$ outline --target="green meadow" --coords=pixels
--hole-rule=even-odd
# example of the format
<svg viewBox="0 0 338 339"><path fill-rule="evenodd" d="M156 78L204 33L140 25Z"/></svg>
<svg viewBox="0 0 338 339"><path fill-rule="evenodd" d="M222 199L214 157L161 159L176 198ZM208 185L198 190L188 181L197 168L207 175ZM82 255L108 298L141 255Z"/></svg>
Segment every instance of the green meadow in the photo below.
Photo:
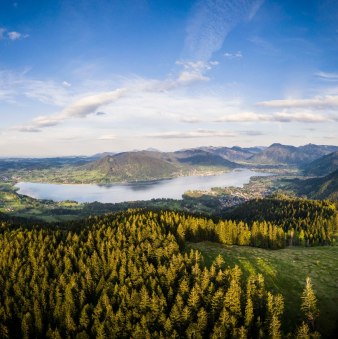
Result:
<svg viewBox="0 0 338 339"><path fill-rule="evenodd" d="M338 246L308 247L291 247L280 250L268 250L257 248L241 246L228 246L220 244L208 242L202 242L198 243L189 243L186 247L200 250L204 257L205 263L208 267L214 259L220 254L229 266L238 265L247 277L251 273L263 273L267 287L275 292L281 293L284 297L285 306L283 324L290 328L295 328L301 316L300 306L301 302L301 295L305 285L305 280L307 276L311 277L313 285L318 301L320 312L318 323L318 328L324 337L333 337L338 329L338 267L337 263L338 253Z"/></svg>

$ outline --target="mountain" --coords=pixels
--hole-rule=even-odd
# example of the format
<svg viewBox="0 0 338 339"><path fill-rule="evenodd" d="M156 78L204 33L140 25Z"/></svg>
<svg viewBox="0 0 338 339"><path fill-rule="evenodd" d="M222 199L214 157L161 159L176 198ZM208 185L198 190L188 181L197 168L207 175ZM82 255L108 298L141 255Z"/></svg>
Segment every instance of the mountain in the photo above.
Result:
<svg viewBox="0 0 338 339"><path fill-rule="evenodd" d="M192 149L194 150L189 150L174 152L174 155L177 161L183 164L187 164L193 166L208 166L225 167L229 169L237 168L242 166L228 160L217 154L212 153L212 152L199 149Z"/></svg>
<svg viewBox="0 0 338 339"><path fill-rule="evenodd" d="M325 199L338 200L338 169L336 171L324 177L308 179L304 180L296 179L291 185L292 189L296 191L300 195L305 195L309 198L316 199Z"/></svg>
<svg viewBox="0 0 338 339"><path fill-rule="evenodd" d="M244 161L248 159L256 153L254 153L246 149L243 149L239 147L234 148L220 147L221 148L216 148L213 152L218 155L219 155L226 159L230 161L236 162L237 161Z"/></svg>
<svg viewBox="0 0 338 339"><path fill-rule="evenodd" d="M308 175L319 176L324 176L337 170L338 170L338 151L331 153L320 158L312 162L306 166L304 168L304 174Z"/></svg>
<svg viewBox="0 0 338 339"><path fill-rule="evenodd" d="M216 154L198 149L193 149L175 152L141 151L125 152L101 157L90 163L82 166L82 169L99 172L105 178L109 181L123 181L146 180L151 180L164 178L168 178L180 175L183 171L186 173L197 168L204 167L220 167L223 169L233 169L241 166L222 157Z"/></svg>
<svg viewBox="0 0 338 339"><path fill-rule="evenodd" d="M230 147L214 147L210 146L208 147L200 147L196 149L204 151L211 153L221 156L223 158L232 162L244 162L255 154L259 153L265 148L257 147L242 148L238 146Z"/></svg>
<svg viewBox="0 0 338 339"><path fill-rule="evenodd" d="M234 146L230 149L235 150L247 152L253 154L261 153L263 150L267 148L268 147L263 146L259 146L249 147L245 148L237 146Z"/></svg>
<svg viewBox="0 0 338 339"><path fill-rule="evenodd" d="M261 152L250 157L250 162L262 164L291 164L299 161L297 154L297 147L293 146L284 145L277 143L275 143L270 146Z"/></svg>
<svg viewBox="0 0 338 339"><path fill-rule="evenodd" d="M307 164L317 159L334 151L338 151L338 147L336 146L318 145L310 144L303 146L297 147L288 145L284 145L277 143L275 143L270 146L261 152L252 156L248 161L258 164L277 164L296 165L298 166Z"/></svg>
<svg viewBox="0 0 338 339"><path fill-rule="evenodd" d="M338 147L336 146L328 145L324 145L306 144L308 145L300 146L298 147L299 151L300 151L306 154L310 155L315 159L319 158L330 153L338 151Z"/></svg>
<svg viewBox="0 0 338 339"><path fill-rule="evenodd" d="M107 177L113 177L119 180L148 180L172 177L179 170L177 166L167 161L153 155L154 152L142 151L138 152L125 152L114 155L108 155L85 166L86 170L95 170L101 172Z"/></svg>

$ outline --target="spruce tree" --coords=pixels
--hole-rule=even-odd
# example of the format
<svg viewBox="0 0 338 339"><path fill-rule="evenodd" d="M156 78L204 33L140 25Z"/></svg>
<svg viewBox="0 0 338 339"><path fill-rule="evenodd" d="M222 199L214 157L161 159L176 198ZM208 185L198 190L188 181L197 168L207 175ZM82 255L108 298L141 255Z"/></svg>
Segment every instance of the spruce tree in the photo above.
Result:
<svg viewBox="0 0 338 339"><path fill-rule="evenodd" d="M318 317L319 313L319 311L317 305L317 299L312 286L311 278L307 276L306 281L306 285L303 291L302 296L302 300L301 309L303 312L312 330L315 330L315 322Z"/></svg>

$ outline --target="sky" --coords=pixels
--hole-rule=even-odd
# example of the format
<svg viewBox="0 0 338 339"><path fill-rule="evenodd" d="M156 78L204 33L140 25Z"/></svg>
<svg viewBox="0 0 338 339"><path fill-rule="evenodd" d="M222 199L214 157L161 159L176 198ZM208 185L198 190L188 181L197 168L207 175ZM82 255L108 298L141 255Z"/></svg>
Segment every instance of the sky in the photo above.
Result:
<svg viewBox="0 0 338 339"><path fill-rule="evenodd" d="M153 148L164 151L203 146L267 146L276 142L295 145L303 145L308 143L338 145L338 0L93 0L0 0L0 157L13 156L45 156L90 155L102 152L115 152Z"/></svg>

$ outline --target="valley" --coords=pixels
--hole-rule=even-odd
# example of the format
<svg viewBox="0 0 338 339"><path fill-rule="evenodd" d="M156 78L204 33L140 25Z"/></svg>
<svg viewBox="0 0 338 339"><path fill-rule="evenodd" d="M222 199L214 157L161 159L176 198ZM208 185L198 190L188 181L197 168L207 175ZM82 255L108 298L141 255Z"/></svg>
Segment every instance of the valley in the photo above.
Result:
<svg viewBox="0 0 338 339"><path fill-rule="evenodd" d="M118 210L122 208L142 206L168 208L173 208L194 213L204 213L208 215L220 215L225 210L250 199L261 198L275 194L281 194L318 199L335 199L338 185L337 173L330 174L316 178L308 176L312 168L323 167L331 171L337 168L337 146L306 145L298 147L273 144L268 147L241 148L237 147L204 147L168 153L156 151L135 151L116 154L112 153L97 154L91 157L78 157L27 159L18 159L8 158L0 160L0 211L11 214L56 221L87 216L90 211L95 214ZM54 202L50 200L39 200L18 194L15 185L20 182L70 184L122 184L129 183L136 187L140 184L159 180L189 176L221 175L234 170L244 168L270 174L266 176L252 177L250 182L241 187L217 185L207 190L189 189L184 193L182 200L163 199L160 195L157 199L137 198L131 200L146 200L140 201L102 204L98 202L84 203L73 201Z"/></svg>
<svg viewBox="0 0 338 339"><path fill-rule="evenodd" d="M0 299L0 313L5 319L0 324L0 337L11 337L19 326L22 335L49 337L82 335L86 337L128 337L147 333L155 337L191 337L191 332L205 338L219 335L245 338L268 337L272 331L283 337L295 338L304 332L314 337L333 338L337 328L338 310L336 306L338 293L336 260L338 247L337 154L335 146L310 145L295 147L274 144L265 148L254 147L250 149L205 147L168 153L155 151L146 151L96 155L92 157L33 159L0 159L0 242L4 253L0 262L0 285L6 286L4 295ZM64 184L71 190L92 186L107 190L111 187L129 187L132 201L127 201L120 192L120 202L82 202L90 194L80 190L79 198L66 198L38 199L19 193L17 183L24 181L47 186L54 192ZM311 279L318 303L318 316L314 326L302 311L304 288L307 277ZM164 194L154 198L146 195L147 189L163 185L165 194L171 189L180 193L173 199ZM192 187L186 189L192 178ZM236 305L229 301L237 299Z"/></svg>

